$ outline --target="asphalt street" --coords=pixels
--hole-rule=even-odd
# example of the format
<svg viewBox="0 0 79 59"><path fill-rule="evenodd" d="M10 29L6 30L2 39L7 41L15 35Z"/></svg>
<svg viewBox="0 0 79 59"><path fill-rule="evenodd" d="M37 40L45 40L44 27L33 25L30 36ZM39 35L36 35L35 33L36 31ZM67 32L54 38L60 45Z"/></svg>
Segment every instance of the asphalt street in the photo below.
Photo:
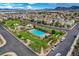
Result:
<svg viewBox="0 0 79 59"><path fill-rule="evenodd" d="M65 36L65 40L57 45L54 51L52 49L48 55L49 56L54 56L58 53L61 53L62 56L66 56L68 52L69 51L71 46L73 43L75 39L74 35L75 36L77 36L77 35L79 31L79 24L77 24L72 30L68 31L68 33L66 37Z"/></svg>
<svg viewBox="0 0 79 59"><path fill-rule="evenodd" d="M35 23L37 22L32 22L28 20L27 21L27 22L35 25L46 27L52 29L60 30L69 31L69 29L56 27L48 25L41 24Z"/></svg>
<svg viewBox="0 0 79 59"><path fill-rule="evenodd" d="M0 55L2 55L4 53L11 51L15 52L18 56L35 56L37 55L33 52L22 43L13 36L6 30L3 28L1 24L0 25L0 34L2 34L7 42L8 43L4 46L0 48Z"/></svg>

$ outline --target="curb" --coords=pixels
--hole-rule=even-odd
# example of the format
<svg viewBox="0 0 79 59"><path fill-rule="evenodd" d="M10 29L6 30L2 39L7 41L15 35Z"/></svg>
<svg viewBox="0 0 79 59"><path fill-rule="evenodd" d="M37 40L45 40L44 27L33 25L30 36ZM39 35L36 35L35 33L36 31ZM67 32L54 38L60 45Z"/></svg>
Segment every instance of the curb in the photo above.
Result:
<svg viewBox="0 0 79 59"><path fill-rule="evenodd" d="M77 24L75 24L68 30L72 30Z"/></svg>
<svg viewBox="0 0 79 59"><path fill-rule="evenodd" d="M9 55L16 56L18 55L14 52L10 51L11 52L7 52L1 55L2 56Z"/></svg>
<svg viewBox="0 0 79 59"><path fill-rule="evenodd" d="M79 37L79 32L73 43L70 49L67 54L67 56L71 56L71 54L73 51L74 47L76 44Z"/></svg>
<svg viewBox="0 0 79 59"><path fill-rule="evenodd" d="M7 42L6 41L4 37L0 34L0 37L3 42L4 43L0 45L0 47L4 47L2 46L6 45Z"/></svg>

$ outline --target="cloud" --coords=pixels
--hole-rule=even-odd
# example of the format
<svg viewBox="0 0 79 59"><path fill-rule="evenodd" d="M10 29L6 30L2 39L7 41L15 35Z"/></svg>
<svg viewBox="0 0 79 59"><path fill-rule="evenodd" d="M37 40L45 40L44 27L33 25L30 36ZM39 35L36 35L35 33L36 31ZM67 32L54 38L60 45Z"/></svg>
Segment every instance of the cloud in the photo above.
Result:
<svg viewBox="0 0 79 59"><path fill-rule="evenodd" d="M37 4L35 3L27 3L31 5L33 4Z"/></svg>
<svg viewBox="0 0 79 59"><path fill-rule="evenodd" d="M27 8L28 9L32 9L32 6L28 5Z"/></svg>
<svg viewBox="0 0 79 59"><path fill-rule="evenodd" d="M0 3L0 8L4 8L13 9L23 9L27 6L26 5L25 3Z"/></svg>
<svg viewBox="0 0 79 59"><path fill-rule="evenodd" d="M13 8L13 6L0 6L0 8Z"/></svg>
<svg viewBox="0 0 79 59"><path fill-rule="evenodd" d="M20 7L12 6L0 6L0 8L4 9L2 8L14 9L24 9L24 7Z"/></svg>

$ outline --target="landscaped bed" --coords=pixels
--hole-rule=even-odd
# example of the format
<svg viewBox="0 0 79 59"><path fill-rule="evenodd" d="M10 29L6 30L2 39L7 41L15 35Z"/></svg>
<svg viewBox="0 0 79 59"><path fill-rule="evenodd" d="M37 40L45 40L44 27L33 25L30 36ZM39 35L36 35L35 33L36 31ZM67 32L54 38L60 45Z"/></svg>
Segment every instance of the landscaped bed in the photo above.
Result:
<svg viewBox="0 0 79 59"><path fill-rule="evenodd" d="M13 20L9 19L4 21L5 24L3 25L7 25L6 26L14 29L14 27L15 27L21 23L20 20L14 19Z"/></svg>
<svg viewBox="0 0 79 59"><path fill-rule="evenodd" d="M34 28L33 29L35 29L41 32L48 33L50 34L50 36L46 36L42 39L36 36L36 35L34 35L31 33L28 30L25 29L25 30L20 31L15 29L16 25L13 24L21 24L22 25L20 20L11 20L11 19L10 20L6 20L4 23L6 27L11 31L12 29L15 30L15 32L13 32L19 38L27 44L29 40L29 44L27 46L30 47L32 50L35 51L36 53L41 54L41 50L43 48L43 50L44 52L43 53L46 54L50 50L48 48L51 48L53 44L53 45L59 41L60 41L60 38L65 34L63 31L59 31L59 30L53 30L45 27L38 27L38 26L34 26ZM48 44L50 42L50 44ZM9 28L11 28L9 29ZM11 30L10 29L11 29ZM51 42L50 41L51 41Z"/></svg>
<svg viewBox="0 0 79 59"><path fill-rule="evenodd" d="M1 38L0 41L0 45L4 43L3 42Z"/></svg>
<svg viewBox="0 0 79 59"><path fill-rule="evenodd" d="M73 50L71 54L73 56L79 56L79 37L76 44L77 45L75 45Z"/></svg>

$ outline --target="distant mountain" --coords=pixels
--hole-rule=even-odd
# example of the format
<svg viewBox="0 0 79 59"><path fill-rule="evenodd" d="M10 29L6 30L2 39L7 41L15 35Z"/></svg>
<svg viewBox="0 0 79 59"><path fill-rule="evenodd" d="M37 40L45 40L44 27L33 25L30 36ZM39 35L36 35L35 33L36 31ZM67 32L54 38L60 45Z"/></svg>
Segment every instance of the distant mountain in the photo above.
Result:
<svg viewBox="0 0 79 59"><path fill-rule="evenodd" d="M69 8L71 9L79 9L79 6L73 6L71 7Z"/></svg>
<svg viewBox="0 0 79 59"><path fill-rule="evenodd" d="M67 10L69 8L65 7L56 7L55 10Z"/></svg>
<svg viewBox="0 0 79 59"><path fill-rule="evenodd" d="M55 10L74 10L79 9L79 6L73 6L69 7L56 7Z"/></svg>

